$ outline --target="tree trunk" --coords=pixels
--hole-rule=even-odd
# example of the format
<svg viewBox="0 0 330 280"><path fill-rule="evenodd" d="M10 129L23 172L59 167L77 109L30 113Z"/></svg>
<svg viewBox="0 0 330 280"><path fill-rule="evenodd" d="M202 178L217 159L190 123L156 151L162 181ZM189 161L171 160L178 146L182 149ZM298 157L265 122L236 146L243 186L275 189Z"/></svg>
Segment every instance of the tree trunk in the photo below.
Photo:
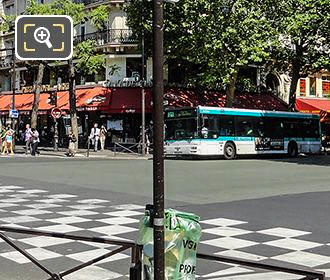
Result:
<svg viewBox="0 0 330 280"><path fill-rule="evenodd" d="M295 111L296 96L296 92L299 79L300 79L300 75L301 65L299 60L298 59L294 61L292 66L291 81L289 95L289 110L291 111Z"/></svg>
<svg viewBox="0 0 330 280"><path fill-rule="evenodd" d="M33 128L37 128L37 118L39 106L41 89L44 72L44 64L42 63L40 63L38 67L38 73L36 82L36 86L35 91L34 98L31 115L31 127Z"/></svg>
<svg viewBox="0 0 330 280"><path fill-rule="evenodd" d="M75 71L73 61L71 58L69 61L69 96L70 110L71 126L73 133L75 136L78 141L78 130L77 111L76 106L75 77ZM78 142L79 141L75 142L75 148L77 151L78 147Z"/></svg>
<svg viewBox="0 0 330 280"><path fill-rule="evenodd" d="M230 83L227 88L226 91L226 107L230 107L229 108L233 107L233 104L235 95L236 83L237 79L238 71L235 71L232 75L230 79Z"/></svg>

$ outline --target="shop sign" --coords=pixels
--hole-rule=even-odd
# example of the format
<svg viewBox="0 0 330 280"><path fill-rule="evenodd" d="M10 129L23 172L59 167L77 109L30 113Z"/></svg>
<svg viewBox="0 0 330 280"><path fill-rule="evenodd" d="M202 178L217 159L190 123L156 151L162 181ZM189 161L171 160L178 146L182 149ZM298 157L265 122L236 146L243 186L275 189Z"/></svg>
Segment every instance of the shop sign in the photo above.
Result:
<svg viewBox="0 0 330 280"><path fill-rule="evenodd" d="M42 92L46 92L58 90L61 91L68 90L69 88L69 83L64 83L54 86L49 85L51 84L45 85L41 85L41 90ZM34 93L36 88L36 86L24 86L26 87L22 87L22 92L25 93Z"/></svg>
<svg viewBox="0 0 330 280"><path fill-rule="evenodd" d="M98 96L95 96L91 98L86 100L85 104L90 105L88 104L98 103L102 103L106 101L106 97L101 95L96 95Z"/></svg>

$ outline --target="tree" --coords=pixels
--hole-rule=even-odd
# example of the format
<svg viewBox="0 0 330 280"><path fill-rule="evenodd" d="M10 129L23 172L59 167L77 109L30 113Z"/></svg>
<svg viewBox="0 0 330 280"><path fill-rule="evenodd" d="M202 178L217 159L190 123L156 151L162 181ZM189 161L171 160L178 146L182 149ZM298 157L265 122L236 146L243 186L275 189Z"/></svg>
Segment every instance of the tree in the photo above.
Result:
<svg viewBox="0 0 330 280"><path fill-rule="evenodd" d="M226 88L227 98L226 106L231 107L233 104L235 87L238 73L241 68L253 63L261 63L269 58L269 50L273 43L272 38L273 29L263 12L263 1L253 0L181 0L176 4L165 4L165 54L168 59L184 60L190 64L189 82L193 82L198 88ZM150 42L151 25L150 4L145 0L141 9L141 0L132 0L126 8L128 16L128 25L138 34L142 34L142 29ZM145 21L141 23L142 14Z"/></svg>
<svg viewBox="0 0 330 280"><path fill-rule="evenodd" d="M296 91L299 79L308 75L324 69L330 69L330 62L329 58L330 52L330 41L329 43L330 33L329 27L330 25L329 4L329 0L281 0L268 11L267 16L272 22L273 26L276 27L278 36L278 43L271 54L275 62L275 67L281 70L288 71L291 77L291 81L289 97L289 108L295 111Z"/></svg>
<svg viewBox="0 0 330 280"><path fill-rule="evenodd" d="M37 125L37 119L39 107L40 97L41 90L44 73L45 66L46 62L42 61L38 61L37 64L38 69L37 78L35 82L35 88L34 97L31 114L31 127L36 129ZM31 0L24 14L29 15L50 15L52 14L52 10L50 5L48 4L38 4L35 0Z"/></svg>
<svg viewBox="0 0 330 280"><path fill-rule="evenodd" d="M69 97L70 111L71 125L73 132L78 140L78 126L76 104L75 84L76 76L76 71L80 71L86 73L96 73L104 62L104 56L98 55L94 44L90 42L83 42L74 47L74 57L78 59L78 65L75 67L72 57L68 62L69 72L68 70L69 86ZM71 17L75 26L89 19L95 24L97 28L101 28L108 16L108 11L107 7L102 5L95 9L96 10L89 15L86 14L84 8L84 4L78 4L71 1L73 0L58 0L45 4L39 4L34 0L32 0L26 10L25 14L54 15L67 15ZM43 63L39 63L36 84L36 88L31 120L31 126L36 127L36 120L40 97L40 93L44 69Z"/></svg>

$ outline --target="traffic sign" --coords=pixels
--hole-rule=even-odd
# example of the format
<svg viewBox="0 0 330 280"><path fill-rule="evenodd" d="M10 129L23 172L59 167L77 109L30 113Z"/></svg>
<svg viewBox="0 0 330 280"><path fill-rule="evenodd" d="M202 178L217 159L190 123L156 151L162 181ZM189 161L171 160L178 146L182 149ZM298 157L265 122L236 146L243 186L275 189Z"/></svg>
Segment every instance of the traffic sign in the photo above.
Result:
<svg viewBox="0 0 330 280"><path fill-rule="evenodd" d="M19 114L18 110L10 110L9 113L9 117L12 118L18 118Z"/></svg>
<svg viewBox="0 0 330 280"><path fill-rule="evenodd" d="M61 109L56 107L57 108L53 108L51 111L51 116L55 119L59 119L62 115L62 111Z"/></svg>

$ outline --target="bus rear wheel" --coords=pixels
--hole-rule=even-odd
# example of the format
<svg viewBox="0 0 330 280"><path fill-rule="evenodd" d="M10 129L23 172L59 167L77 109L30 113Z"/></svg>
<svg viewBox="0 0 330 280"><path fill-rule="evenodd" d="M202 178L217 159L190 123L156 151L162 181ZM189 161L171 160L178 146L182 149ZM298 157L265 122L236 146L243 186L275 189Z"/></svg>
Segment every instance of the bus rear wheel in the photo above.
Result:
<svg viewBox="0 0 330 280"><path fill-rule="evenodd" d="M230 142L229 142L225 144L224 149L224 155L225 159L230 160L235 158L236 156L236 148L234 144Z"/></svg>
<svg viewBox="0 0 330 280"><path fill-rule="evenodd" d="M288 153L289 157L293 158L298 156L298 148L296 143L294 142L290 142L288 146Z"/></svg>

